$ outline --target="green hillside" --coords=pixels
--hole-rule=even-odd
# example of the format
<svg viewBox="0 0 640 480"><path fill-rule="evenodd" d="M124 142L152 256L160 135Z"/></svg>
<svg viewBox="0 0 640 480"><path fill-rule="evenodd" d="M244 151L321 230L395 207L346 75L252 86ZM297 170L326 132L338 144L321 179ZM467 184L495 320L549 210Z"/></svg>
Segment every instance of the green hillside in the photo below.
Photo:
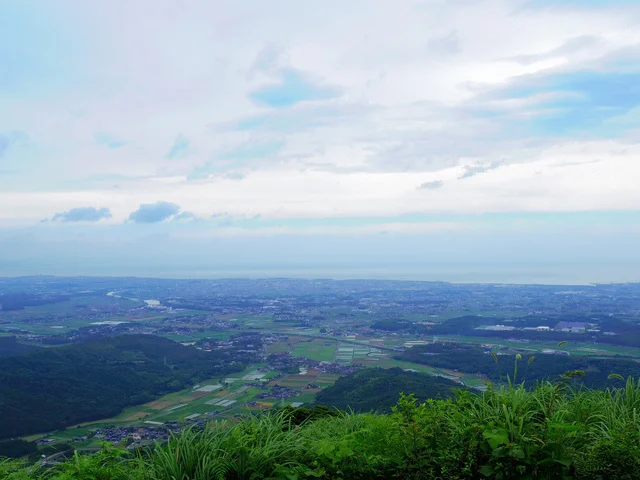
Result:
<svg viewBox="0 0 640 480"><path fill-rule="evenodd" d="M369 368L338 379L335 384L319 392L316 397L316 404L334 407L344 411L366 412L375 411L389 413L402 393L413 393L418 400L424 400L432 398L446 398L453 395L453 388L461 386L447 379L415 372L408 372L398 368L385 369L377 368Z"/></svg>
<svg viewBox="0 0 640 480"><path fill-rule="evenodd" d="M21 343L16 340L18 339L14 336L0 337L0 357L5 356L18 355L35 351L38 347Z"/></svg>
<svg viewBox="0 0 640 480"><path fill-rule="evenodd" d="M591 388L605 388L614 385L609 376L613 373L626 377L640 377L640 364L636 359L619 357L603 358L587 356L552 354L520 354L519 366L517 380L526 382L528 386L533 386L539 381L559 379L566 371L581 371L585 374L574 380ZM494 382L504 382L509 374L513 380L513 367L516 360L516 353L499 354L495 359L487 349L476 345L456 343L435 343L415 346L396 355L397 360L425 364L434 367L455 370L468 373L485 375Z"/></svg>
<svg viewBox="0 0 640 480"><path fill-rule="evenodd" d="M167 393L185 388L202 379L233 371L240 371L242 367L231 352L203 352L160 337L145 335L130 335L94 340L81 344L55 348L41 349L25 355L0 357L0 439L58 429L81 422L114 416L127 406L144 403Z"/></svg>

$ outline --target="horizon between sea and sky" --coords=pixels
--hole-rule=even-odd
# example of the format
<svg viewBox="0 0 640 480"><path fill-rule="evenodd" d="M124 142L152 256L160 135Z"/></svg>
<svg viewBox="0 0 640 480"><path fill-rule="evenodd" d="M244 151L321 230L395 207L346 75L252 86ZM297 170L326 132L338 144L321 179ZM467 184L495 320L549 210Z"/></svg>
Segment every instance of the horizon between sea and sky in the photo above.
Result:
<svg viewBox="0 0 640 480"><path fill-rule="evenodd" d="M125 275L179 277L263 277L386 278L472 282L577 284L640 281L640 27L640 2L625 0L468 0L368 0L311 2L149 1L88 2L67 0L52 3L6 0L0 4L0 275Z"/></svg>

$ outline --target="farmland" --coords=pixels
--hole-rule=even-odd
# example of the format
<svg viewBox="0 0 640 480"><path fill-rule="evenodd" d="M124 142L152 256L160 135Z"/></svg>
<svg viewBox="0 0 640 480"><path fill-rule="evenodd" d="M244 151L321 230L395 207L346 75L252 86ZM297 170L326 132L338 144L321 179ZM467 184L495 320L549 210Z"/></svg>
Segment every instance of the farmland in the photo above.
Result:
<svg viewBox="0 0 640 480"><path fill-rule="evenodd" d="M306 342L298 342L292 352L292 355L299 356L319 361L332 361L336 351L336 346L334 342L316 339Z"/></svg>
<svg viewBox="0 0 640 480"><path fill-rule="evenodd" d="M43 281L36 290L58 300L10 311L0 311L0 336L16 338L21 345L52 348L115 335L148 334L165 337L193 348L208 351L225 351L236 348L259 360L249 363L243 372L208 379L140 405L128 406L116 416L53 433L51 437L62 440L76 433L112 426L159 426L175 422L187 424L237 416L283 406L313 403L316 394L349 372L368 367L403 368L446 378L464 387L486 389L487 377L476 372L436 367L425 356L418 362L399 360L399 353L428 343L475 345L504 355L523 354L548 355L553 353L588 358L640 358L640 347L631 341L640 318L633 299L640 296L632 287L607 287L567 291L561 287L454 285L436 283L404 282L273 280L168 281L149 279L79 279L64 282L64 288ZM560 350L553 327L562 321L582 320L592 332L587 334L561 333L568 342ZM239 348L232 341L239 335L259 335L260 342L247 341ZM475 330L475 325L495 327L499 330ZM539 324L552 332L534 331ZM13 289L27 288L5 281Z"/></svg>

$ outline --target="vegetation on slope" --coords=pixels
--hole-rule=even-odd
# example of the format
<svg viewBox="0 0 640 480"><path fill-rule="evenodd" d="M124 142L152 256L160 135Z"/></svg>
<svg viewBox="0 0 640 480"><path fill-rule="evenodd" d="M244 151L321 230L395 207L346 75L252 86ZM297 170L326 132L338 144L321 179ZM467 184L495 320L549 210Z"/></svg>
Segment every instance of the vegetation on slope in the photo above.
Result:
<svg viewBox="0 0 640 480"><path fill-rule="evenodd" d="M637 479L640 471L640 385L630 378L624 388L609 390L572 390L566 382L556 383L544 382L532 390L520 385L510 385L476 395L466 391L457 391L456 397L419 403L411 396L403 396L391 414L345 414L317 418L295 426L289 412L251 417L241 421L217 422L202 431L188 430L164 443L133 455L109 447L93 457L78 455L52 468L5 463L0 474L9 479L190 479L197 480L222 479L315 478L338 479L569 479Z"/></svg>
<svg viewBox="0 0 640 480"><path fill-rule="evenodd" d="M547 354L535 355L521 354L521 367L519 376L529 387L540 381L557 379L567 371L581 370L585 373L578 381L592 388L603 388L622 384L622 382L610 379L610 373L616 373L625 377L640 377L640 363L633 359L617 358L600 358L584 356L571 356ZM447 343L436 343L415 346L397 355L398 359L410 362L425 364L435 367L456 370L463 372L483 374L495 382L505 381L508 374L512 374L511 368L516 358L516 354L498 355L499 362L484 348L475 345ZM528 362L533 356L534 360Z"/></svg>
<svg viewBox="0 0 640 480"><path fill-rule="evenodd" d="M40 348L35 346L25 344L18 342L16 336L8 336L6 337L0 337L0 356L20 355L25 353L32 352Z"/></svg>
<svg viewBox="0 0 640 480"><path fill-rule="evenodd" d="M446 398L453 395L453 389L459 385L449 380L420 373L404 371L400 368L383 369L379 368L368 368L338 379L335 384L319 392L316 396L316 404L334 407L344 411L365 412L375 411L389 413L402 393L412 393L419 400L424 400L432 398Z"/></svg>
<svg viewBox="0 0 640 480"><path fill-rule="evenodd" d="M24 355L0 357L0 439L58 429L81 422L114 416L127 406L144 403L167 393L185 388L202 379L233 371L240 371L243 367L229 351L203 352L163 338L146 335L129 335L100 339L80 344L54 348L41 349Z"/></svg>

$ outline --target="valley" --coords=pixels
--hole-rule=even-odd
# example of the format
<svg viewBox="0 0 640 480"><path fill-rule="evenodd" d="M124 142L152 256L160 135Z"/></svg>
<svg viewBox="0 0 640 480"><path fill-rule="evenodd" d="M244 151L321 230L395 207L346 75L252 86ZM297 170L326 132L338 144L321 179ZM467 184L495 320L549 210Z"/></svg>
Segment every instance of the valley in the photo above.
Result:
<svg viewBox="0 0 640 480"><path fill-rule="evenodd" d="M567 294L567 287L469 284L463 285L429 282L286 280L237 280L195 281L139 279L37 277L30 279L0 279L3 296L17 295L28 303L11 302L12 308L0 310L0 354L10 358L19 349L39 352L129 335L164 337L202 354L223 353L242 366L238 371L221 371L216 375L194 377L193 382L140 403L126 405L114 416L67 424L63 428L26 435L24 439L42 444L72 444L77 448L97 448L105 439L134 446L149 443L186 426L292 406L313 405L319 393L340 379L369 367L393 368L424 373L452 382L458 387L480 391L511 376L515 355L537 358L532 365L541 365L535 375L557 378L559 373L546 364L557 364L603 371L584 378L605 384L610 373L640 373L640 350L628 340L640 334L640 312L634 306L640 296L640 287L632 285L587 286ZM464 362L468 355L477 355L478 362ZM491 354L502 360L494 365Z"/></svg>

